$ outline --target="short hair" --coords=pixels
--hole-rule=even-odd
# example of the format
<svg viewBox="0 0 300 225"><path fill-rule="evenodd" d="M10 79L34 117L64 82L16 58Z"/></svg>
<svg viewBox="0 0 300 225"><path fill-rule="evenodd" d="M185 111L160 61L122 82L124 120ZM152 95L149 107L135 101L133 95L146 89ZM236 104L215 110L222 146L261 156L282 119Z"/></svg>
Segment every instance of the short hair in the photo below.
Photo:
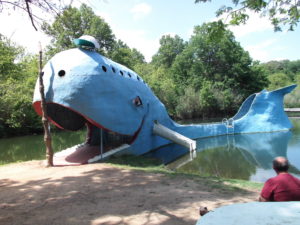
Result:
<svg viewBox="0 0 300 225"><path fill-rule="evenodd" d="M288 171L289 167L289 163L287 159L283 157L276 157L273 161L273 166L274 170L278 171L279 172L284 172Z"/></svg>

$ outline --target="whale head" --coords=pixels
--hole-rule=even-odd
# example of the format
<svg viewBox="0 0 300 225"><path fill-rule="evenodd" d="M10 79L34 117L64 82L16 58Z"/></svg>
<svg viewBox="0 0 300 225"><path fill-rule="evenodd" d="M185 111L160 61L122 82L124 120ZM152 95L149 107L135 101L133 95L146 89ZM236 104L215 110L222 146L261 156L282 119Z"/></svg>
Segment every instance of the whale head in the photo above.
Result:
<svg viewBox="0 0 300 225"><path fill-rule="evenodd" d="M77 130L83 127L87 123L115 134L127 136L133 142L141 128L146 114L148 110L148 102L152 95L152 92L145 82L133 71L126 67L112 61L93 51L77 48L64 51L57 54L51 59L47 63L43 69L43 75L44 91L47 108L48 117L50 121L60 128L70 130ZM41 116L41 98L39 90L39 79L36 84L33 101L33 105L36 112Z"/></svg>

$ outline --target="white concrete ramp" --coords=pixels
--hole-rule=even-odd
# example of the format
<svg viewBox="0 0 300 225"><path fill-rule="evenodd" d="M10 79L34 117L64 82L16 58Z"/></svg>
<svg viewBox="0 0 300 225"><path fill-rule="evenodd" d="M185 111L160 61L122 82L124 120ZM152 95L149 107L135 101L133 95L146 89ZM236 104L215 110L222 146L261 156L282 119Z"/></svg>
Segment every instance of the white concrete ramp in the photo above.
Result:
<svg viewBox="0 0 300 225"><path fill-rule="evenodd" d="M196 141L189 138L168 128L157 122L155 122L153 128L153 132L154 134L162 137L187 148L191 151L197 150L196 149Z"/></svg>

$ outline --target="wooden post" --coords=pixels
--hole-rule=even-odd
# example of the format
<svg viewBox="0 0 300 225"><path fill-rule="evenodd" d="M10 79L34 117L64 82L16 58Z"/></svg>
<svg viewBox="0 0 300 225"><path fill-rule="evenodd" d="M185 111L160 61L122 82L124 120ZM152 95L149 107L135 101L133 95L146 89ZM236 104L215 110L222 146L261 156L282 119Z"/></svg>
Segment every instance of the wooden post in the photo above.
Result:
<svg viewBox="0 0 300 225"><path fill-rule="evenodd" d="M44 140L46 147L46 166L48 167L52 167L53 165L53 153L51 136L49 127L49 123L47 113L47 107L44 93L43 74L44 74L42 70L42 50L40 46L39 55L39 87L41 98L41 99L42 121L44 130Z"/></svg>

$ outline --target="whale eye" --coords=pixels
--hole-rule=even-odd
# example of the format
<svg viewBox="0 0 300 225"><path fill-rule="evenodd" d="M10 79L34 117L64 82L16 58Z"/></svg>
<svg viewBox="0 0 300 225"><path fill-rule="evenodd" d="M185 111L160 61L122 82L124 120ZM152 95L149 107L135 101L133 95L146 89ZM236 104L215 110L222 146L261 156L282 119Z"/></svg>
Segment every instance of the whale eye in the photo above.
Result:
<svg viewBox="0 0 300 225"><path fill-rule="evenodd" d="M133 104L137 106L141 106L142 105L142 101L138 95L137 97L133 99Z"/></svg>
<svg viewBox="0 0 300 225"><path fill-rule="evenodd" d="M64 76L66 72L64 70L60 70L58 73L58 76L62 77L63 76Z"/></svg>

